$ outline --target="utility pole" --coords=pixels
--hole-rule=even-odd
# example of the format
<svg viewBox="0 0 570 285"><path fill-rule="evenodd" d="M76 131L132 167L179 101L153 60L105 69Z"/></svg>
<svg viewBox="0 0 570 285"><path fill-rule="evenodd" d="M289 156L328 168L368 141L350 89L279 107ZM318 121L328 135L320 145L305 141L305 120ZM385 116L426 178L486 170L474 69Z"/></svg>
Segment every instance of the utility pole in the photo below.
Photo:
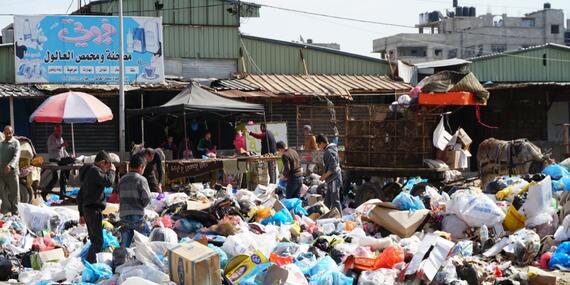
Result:
<svg viewBox="0 0 570 285"><path fill-rule="evenodd" d="M124 31L123 26L123 1L119 0L119 35L120 57L120 68L119 97L119 151L121 160L126 160L125 146L126 142L125 119L125 105L124 82L124 58L123 35Z"/></svg>

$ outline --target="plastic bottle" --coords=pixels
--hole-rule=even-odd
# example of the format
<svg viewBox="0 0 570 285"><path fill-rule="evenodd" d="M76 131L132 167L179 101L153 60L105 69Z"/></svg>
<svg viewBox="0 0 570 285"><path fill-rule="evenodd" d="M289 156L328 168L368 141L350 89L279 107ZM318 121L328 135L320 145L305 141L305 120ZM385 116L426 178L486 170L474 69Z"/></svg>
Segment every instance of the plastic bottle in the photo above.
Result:
<svg viewBox="0 0 570 285"><path fill-rule="evenodd" d="M488 229L486 225L482 225L480 229L480 236L481 242L482 244L486 242L489 238L489 234Z"/></svg>

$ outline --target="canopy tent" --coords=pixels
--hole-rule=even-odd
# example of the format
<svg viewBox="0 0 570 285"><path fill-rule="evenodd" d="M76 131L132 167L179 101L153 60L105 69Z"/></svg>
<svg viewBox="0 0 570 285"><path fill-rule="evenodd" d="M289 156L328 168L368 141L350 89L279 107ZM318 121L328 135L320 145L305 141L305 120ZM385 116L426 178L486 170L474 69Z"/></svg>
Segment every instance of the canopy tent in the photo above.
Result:
<svg viewBox="0 0 570 285"><path fill-rule="evenodd" d="M168 114L187 114L198 115L204 113L208 113L223 117L236 113L263 113L264 109L263 105L243 102L222 97L206 90L197 83L192 83L172 99L166 103L160 106L150 107L142 109L129 109L127 112L132 115L144 115L148 116Z"/></svg>
<svg viewBox="0 0 570 285"><path fill-rule="evenodd" d="M173 98L166 103L160 106L149 107L142 109L131 109L127 110L128 114L133 116L156 117L163 116L182 115L184 124L184 136L187 137L187 130L186 125L187 115L193 117L211 114L220 117L225 117L238 114L247 113L257 113L263 116L265 122L265 117L264 106L260 104L253 104L230 99L217 95L201 87L199 83L193 82L187 87ZM144 141L144 124L141 123L142 129L143 143Z"/></svg>

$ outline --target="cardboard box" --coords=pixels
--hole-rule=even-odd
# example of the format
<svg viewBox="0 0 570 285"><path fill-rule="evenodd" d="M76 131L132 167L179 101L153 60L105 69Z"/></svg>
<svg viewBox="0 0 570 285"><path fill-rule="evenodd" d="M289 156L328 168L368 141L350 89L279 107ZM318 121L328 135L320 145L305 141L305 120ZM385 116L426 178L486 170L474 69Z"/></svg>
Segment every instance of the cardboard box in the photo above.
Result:
<svg viewBox="0 0 570 285"><path fill-rule="evenodd" d="M323 199L322 195L318 194L307 194L307 198L308 206L311 206L321 201L323 201Z"/></svg>
<svg viewBox="0 0 570 285"><path fill-rule="evenodd" d="M444 263L451 250L455 246L454 242L445 239L434 234L427 234L421 242L417 252L413 257L408 266L405 275L411 275L420 272L430 281L432 281L436 274ZM428 253L429 251L429 256L425 258Z"/></svg>
<svg viewBox="0 0 570 285"><path fill-rule="evenodd" d="M65 260L65 254L63 249L62 248L58 248L52 250L40 252L34 254L30 257L31 259L32 268L36 270L41 270L44 265L48 263L53 263L57 264L64 260Z"/></svg>
<svg viewBox="0 0 570 285"><path fill-rule="evenodd" d="M444 162L448 165L450 169L459 169L460 167L461 151L449 150L443 151L437 150L436 154L436 158Z"/></svg>
<svg viewBox="0 0 570 285"><path fill-rule="evenodd" d="M197 242L192 242L181 244L169 250L168 257L169 258L170 280L177 284L196 285L218 285L222 283L221 278L219 255L211 249Z"/></svg>
<svg viewBox="0 0 570 285"><path fill-rule="evenodd" d="M529 285L556 285L557 283L557 279L558 277L554 274L550 272L545 271L535 267L530 266L528 271L529 283Z"/></svg>
<svg viewBox="0 0 570 285"><path fill-rule="evenodd" d="M233 284L238 284L241 279L252 271L258 265L269 261L261 252L257 251L253 255L249 256L245 255L239 255L229 260L227 264L224 269L225 277Z"/></svg>
<svg viewBox="0 0 570 285"><path fill-rule="evenodd" d="M402 211L397 209L392 203L384 202L380 202L369 212L368 218L375 223L389 231L403 238L409 237L414 234L420 225L425 221L431 211L426 209L418 210L413 212L409 211Z"/></svg>

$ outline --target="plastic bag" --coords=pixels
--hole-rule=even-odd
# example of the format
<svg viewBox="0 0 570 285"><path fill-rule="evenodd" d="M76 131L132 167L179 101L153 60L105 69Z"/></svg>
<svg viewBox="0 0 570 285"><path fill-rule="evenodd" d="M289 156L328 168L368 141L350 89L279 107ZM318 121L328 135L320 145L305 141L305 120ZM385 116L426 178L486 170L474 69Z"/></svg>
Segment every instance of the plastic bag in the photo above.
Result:
<svg viewBox="0 0 570 285"><path fill-rule="evenodd" d="M304 275L308 275L312 268L316 265L317 261L317 260L314 254L310 252L307 252L302 254L297 257L295 262L293 263L296 265L300 268Z"/></svg>
<svg viewBox="0 0 570 285"><path fill-rule="evenodd" d="M548 264L550 269L554 269L556 268L561 270L568 271L570 268L570 241L566 241L566 242L561 243L553 254Z"/></svg>
<svg viewBox="0 0 570 285"><path fill-rule="evenodd" d="M264 225L273 224L278 225L289 224L293 223L293 219L291 215L288 210L285 208L277 212L273 216L263 220L261 223Z"/></svg>
<svg viewBox="0 0 570 285"><path fill-rule="evenodd" d="M371 271L366 271L362 272L358 280L358 285L390 285L395 284L396 280L399 271L394 269L388 269L382 268L377 270Z"/></svg>
<svg viewBox="0 0 570 285"><path fill-rule="evenodd" d="M142 265L133 266L125 267L116 270L121 275L117 283L118 285L123 284L130 278L136 277L140 277L146 280L156 283L160 284L164 284L168 283L170 279L169 275L154 268L148 266Z"/></svg>
<svg viewBox="0 0 570 285"><path fill-rule="evenodd" d="M53 217L59 214L51 208L45 207L40 207L29 204L23 203L18 203L18 209L19 215L22 219L22 220L31 231L38 232L47 229L49 220Z"/></svg>
<svg viewBox="0 0 570 285"><path fill-rule="evenodd" d="M287 279L284 285L308 285L308 282L300 268L297 265L293 264L288 264L281 267L289 272L288 273Z"/></svg>
<svg viewBox="0 0 570 285"><path fill-rule="evenodd" d="M550 176L553 180L559 180L563 177L566 176L570 176L570 172L564 167L556 164L551 164L544 168L543 173Z"/></svg>
<svg viewBox="0 0 570 285"><path fill-rule="evenodd" d="M81 280L80 275L81 277L83 272L85 268L85 267L81 259L79 258L70 258L64 263L66 281L70 283L74 283L79 281Z"/></svg>
<svg viewBox="0 0 570 285"><path fill-rule="evenodd" d="M554 234L554 239L557 241L565 241L569 239L570 239L570 215L569 215L564 218L564 219L562 223L558 228Z"/></svg>
<svg viewBox="0 0 570 285"><path fill-rule="evenodd" d="M396 196L392 202L396 208L400 209L401 210L409 210L413 211L422 209L426 209L423 203L419 197L410 195L410 194L406 192L402 192Z"/></svg>
<svg viewBox="0 0 570 285"><path fill-rule="evenodd" d="M447 206L447 212L452 213L469 225L471 227L481 227L482 225L493 226L504 221L505 217L505 213L495 204L495 202L485 195L469 190L459 190L453 194L450 201Z"/></svg>
<svg viewBox="0 0 570 285"><path fill-rule="evenodd" d="M173 230L169 228L165 228L157 227L152 230L149 236L149 240L152 241L158 241L170 243L176 243L178 242L178 238L177 234Z"/></svg>
<svg viewBox="0 0 570 285"><path fill-rule="evenodd" d="M300 199L296 198L291 198L293 199L285 199L281 201L286 208L290 211L293 211L294 215L304 216L308 216L308 212L302 207L302 202Z"/></svg>
<svg viewBox="0 0 570 285"><path fill-rule="evenodd" d="M329 271L321 275L313 276L311 276L311 278L310 285L352 285L353 283L353 278L349 277L338 271Z"/></svg>
<svg viewBox="0 0 570 285"><path fill-rule="evenodd" d="M522 210L527 218L526 224L531 227L544 224L552 221L552 215L554 211L551 206L552 198L552 186L550 177L547 176L546 178L539 182L530 184L529 187L526 201L522 207Z"/></svg>
<svg viewBox="0 0 570 285"><path fill-rule="evenodd" d="M192 220L184 219L184 218L176 221L174 225L174 229L180 232L185 233L192 233L197 231L203 228L204 226L200 223Z"/></svg>
<svg viewBox="0 0 570 285"><path fill-rule="evenodd" d="M135 256L137 260L146 265L159 270L163 272L168 272L168 257L166 254L170 248L174 247L177 243L155 242L149 242L147 238L143 235L135 231L134 237L135 249Z"/></svg>
<svg viewBox="0 0 570 285"><path fill-rule="evenodd" d="M113 274L112 272L112 268L106 264L99 263L93 264L88 263L90 262L84 262L85 269L82 275L82 282L91 283L96 283L98 280L110 278Z"/></svg>
<svg viewBox="0 0 570 285"><path fill-rule="evenodd" d="M399 263L404 262L404 253L403 249L399 246L397 245L393 245L395 246L390 246L383 250L381 254L380 254L378 258L380 259L379 266L381 268L394 268L395 265Z"/></svg>
<svg viewBox="0 0 570 285"><path fill-rule="evenodd" d="M468 226L464 221L460 219L455 215L451 214L453 215L446 215L443 217L442 224L442 231L450 233L453 240L463 239L465 236L465 231L467 230Z"/></svg>
<svg viewBox="0 0 570 285"><path fill-rule="evenodd" d="M445 129L443 115L433 133L433 145L438 149L443 151L449 142L452 137L452 135L448 132Z"/></svg>
<svg viewBox="0 0 570 285"><path fill-rule="evenodd" d="M309 275L312 276L316 276L321 275L327 272L337 271L339 270L338 266L334 260L329 256L328 255L317 261L317 262L309 271Z"/></svg>
<svg viewBox="0 0 570 285"><path fill-rule="evenodd" d="M214 251L219 255L220 264L220 268L225 268L226 265L228 261L228 255L220 248L211 244L208 244L208 247Z"/></svg>

